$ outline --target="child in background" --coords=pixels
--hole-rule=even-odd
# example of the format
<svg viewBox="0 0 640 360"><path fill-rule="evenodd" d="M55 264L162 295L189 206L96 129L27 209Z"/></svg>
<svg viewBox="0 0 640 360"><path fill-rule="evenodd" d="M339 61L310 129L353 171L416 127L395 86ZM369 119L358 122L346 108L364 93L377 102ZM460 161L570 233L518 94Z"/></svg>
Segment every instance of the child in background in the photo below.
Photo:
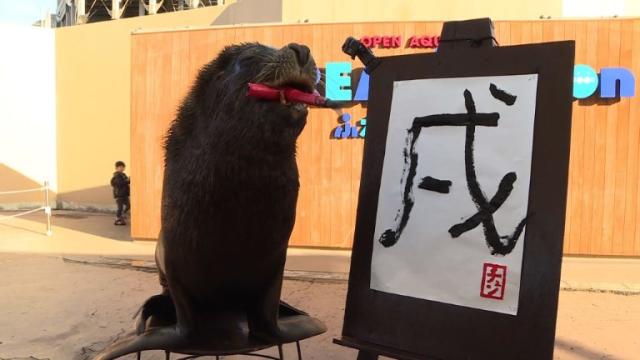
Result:
<svg viewBox="0 0 640 360"><path fill-rule="evenodd" d="M116 201L117 207L117 216L114 225L126 225L123 215L130 210L130 202L129 198L130 194L130 180L124 172L125 168L125 163L121 161L117 161L115 164L115 171L111 180L111 185L113 188L113 195Z"/></svg>

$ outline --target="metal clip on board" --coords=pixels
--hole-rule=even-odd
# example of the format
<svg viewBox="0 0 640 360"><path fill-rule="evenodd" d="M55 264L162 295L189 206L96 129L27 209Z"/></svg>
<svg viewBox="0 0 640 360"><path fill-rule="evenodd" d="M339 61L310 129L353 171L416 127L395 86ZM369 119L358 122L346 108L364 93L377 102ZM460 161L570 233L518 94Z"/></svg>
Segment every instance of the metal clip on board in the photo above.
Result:
<svg viewBox="0 0 640 360"><path fill-rule="evenodd" d="M382 61L374 55L370 48L366 46L358 40L352 37L348 37L345 41L342 47L342 51L353 59L358 58L365 66L364 70L367 74L371 74L375 69Z"/></svg>

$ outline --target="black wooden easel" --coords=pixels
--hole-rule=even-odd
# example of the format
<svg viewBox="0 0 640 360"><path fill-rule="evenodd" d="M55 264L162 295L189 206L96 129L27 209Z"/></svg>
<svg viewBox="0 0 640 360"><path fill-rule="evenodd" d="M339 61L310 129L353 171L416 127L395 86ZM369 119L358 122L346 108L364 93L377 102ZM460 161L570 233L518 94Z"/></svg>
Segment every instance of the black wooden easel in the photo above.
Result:
<svg viewBox="0 0 640 360"><path fill-rule="evenodd" d="M489 18L464 21L444 22L437 54L422 54L381 58L372 70L368 116L371 124L367 129L349 285L342 336L334 339L334 343L359 350L357 360L376 360L381 356L404 360L417 360L479 358L537 360L551 360L553 356L566 202L571 120L572 84L575 43L570 41L502 47L497 47L493 25ZM537 74L537 89L528 209L527 214L535 214L528 223L525 235L519 294L518 312L515 316L375 291L370 288L372 258L376 216L394 82L419 79L519 75Z"/></svg>
<svg viewBox="0 0 640 360"><path fill-rule="evenodd" d="M494 36L494 30L492 22L489 18L484 18L465 21L445 22L441 33L440 44L437 50L440 54L461 49L467 49L471 47L492 47L498 44ZM359 350L357 360L378 360L380 354L373 349L368 349L364 348ZM337 340L336 343L347 345Z"/></svg>

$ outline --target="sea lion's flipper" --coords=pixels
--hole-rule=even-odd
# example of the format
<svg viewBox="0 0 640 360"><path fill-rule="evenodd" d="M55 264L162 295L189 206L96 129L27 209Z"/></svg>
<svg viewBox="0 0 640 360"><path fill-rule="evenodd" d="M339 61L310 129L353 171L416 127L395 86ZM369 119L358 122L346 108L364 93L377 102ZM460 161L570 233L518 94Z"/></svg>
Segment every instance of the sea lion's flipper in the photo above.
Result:
<svg viewBox="0 0 640 360"><path fill-rule="evenodd" d="M149 326L167 326L176 324L177 319L175 306L171 297L167 290L161 294L155 295L146 300L136 315L136 332L138 335L143 333ZM147 323L151 317L151 324Z"/></svg>
<svg viewBox="0 0 640 360"><path fill-rule="evenodd" d="M298 341L327 332L327 326L319 320L310 316L306 313L284 302L280 301L275 312L278 317L272 322L270 321L272 312L259 314L253 313L249 313L249 327L252 336L267 342L276 343L288 343Z"/></svg>
<svg viewBox="0 0 640 360"><path fill-rule="evenodd" d="M266 289L261 293L254 295L252 305L248 310L247 317L250 331L253 336L269 341L276 341L280 338L278 326L277 322L279 314L280 299L283 274L279 274L278 276L274 277Z"/></svg>
<svg viewBox="0 0 640 360"><path fill-rule="evenodd" d="M296 315L292 316L286 316L279 319L278 323L279 343L288 343L302 340L327 332L327 327L323 322L315 318L308 315Z"/></svg>
<svg viewBox="0 0 640 360"><path fill-rule="evenodd" d="M182 346L186 342L184 333L179 331L176 326L167 326L169 327L154 328L140 335L132 334L112 344L95 357L94 360L112 360L125 355L147 350L170 349Z"/></svg>
<svg viewBox="0 0 640 360"><path fill-rule="evenodd" d="M304 315L309 315L309 314L299 309L298 309L282 300L280 300L279 312L279 316L280 318L289 316Z"/></svg>
<svg viewBox="0 0 640 360"><path fill-rule="evenodd" d="M326 326L320 321L284 302L280 298L283 277L281 273L271 284L270 288L259 297L255 297L254 306L248 313L249 328L252 336L269 342L278 343L285 343L297 341L321 334L327 331Z"/></svg>

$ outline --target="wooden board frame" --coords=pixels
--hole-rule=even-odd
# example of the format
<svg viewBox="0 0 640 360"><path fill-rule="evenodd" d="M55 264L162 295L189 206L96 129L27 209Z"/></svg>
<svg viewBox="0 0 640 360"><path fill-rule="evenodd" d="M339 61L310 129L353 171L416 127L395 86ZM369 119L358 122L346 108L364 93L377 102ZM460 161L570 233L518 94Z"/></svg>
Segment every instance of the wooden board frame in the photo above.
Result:
<svg viewBox="0 0 640 360"><path fill-rule="evenodd" d="M440 54L409 55L383 58L383 62L371 77L367 136L365 145L350 277L342 338L335 342L376 354L395 357L399 359L552 359L553 355L565 218L571 125L572 84L575 46L573 40L550 43L492 48L463 49ZM370 289L371 263L377 209L394 81L435 78L515 75L538 73L538 83L528 213L532 215L526 227L518 315L514 316L385 293Z"/></svg>

